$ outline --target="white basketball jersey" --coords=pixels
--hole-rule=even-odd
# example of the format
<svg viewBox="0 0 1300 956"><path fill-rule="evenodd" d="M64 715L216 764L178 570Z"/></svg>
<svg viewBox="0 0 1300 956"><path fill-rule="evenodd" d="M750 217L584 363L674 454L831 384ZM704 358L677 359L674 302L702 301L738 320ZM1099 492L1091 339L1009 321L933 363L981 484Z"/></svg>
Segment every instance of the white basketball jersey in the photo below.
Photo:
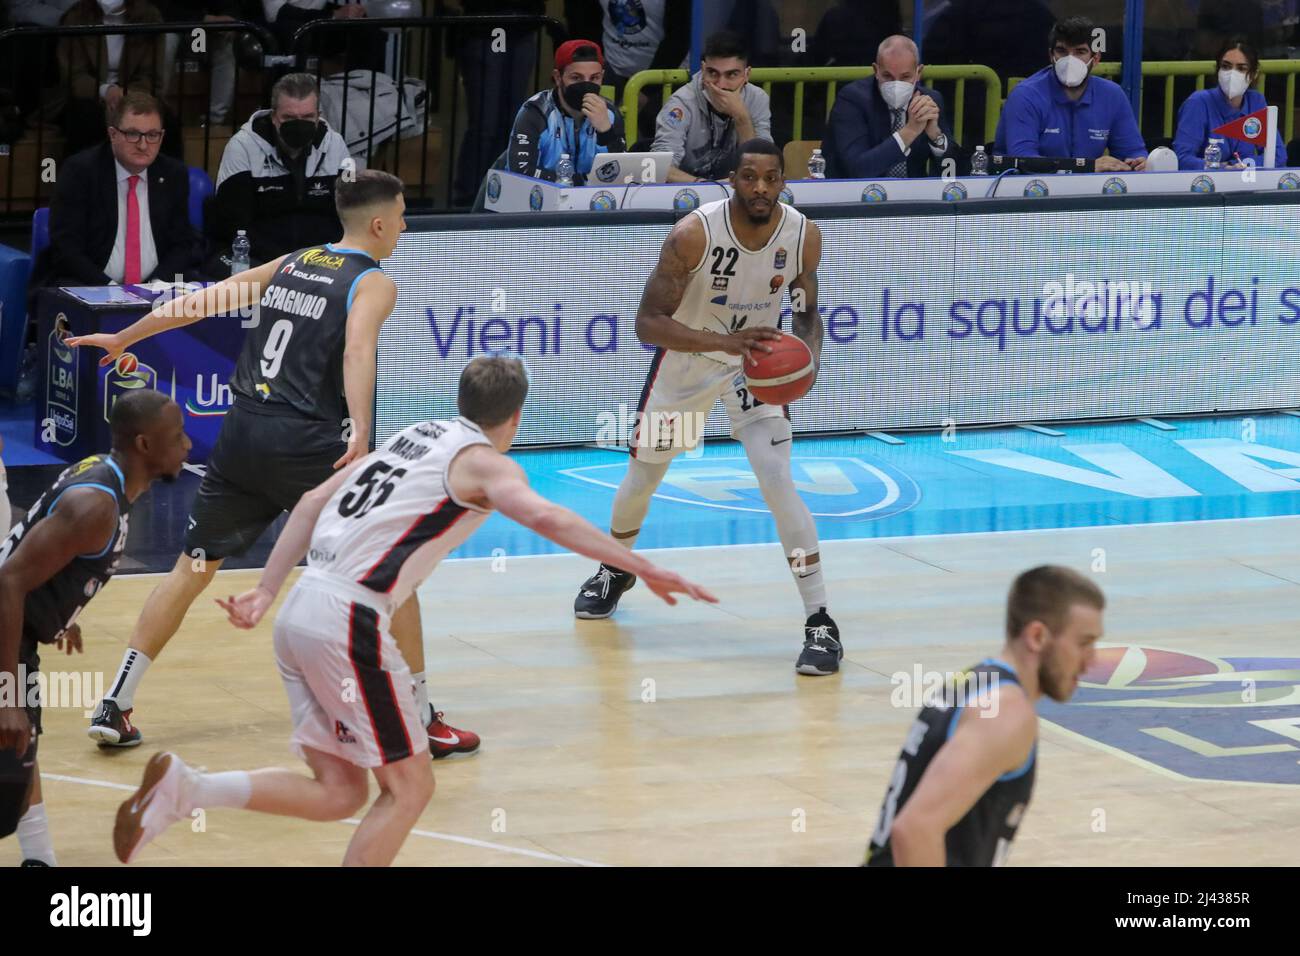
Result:
<svg viewBox="0 0 1300 956"><path fill-rule="evenodd" d="M800 271L805 230L805 216L781 201L773 215L781 215L780 223L763 249L752 251L737 242L730 220L730 198L702 205L691 213L703 221L707 239L704 258L691 272L692 277L674 319L693 329L729 334L745 328L778 327L783 294ZM743 357L720 352L698 353L723 364L740 367Z"/></svg>
<svg viewBox="0 0 1300 956"><path fill-rule="evenodd" d="M318 517L308 552L308 566L349 579L391 597L394 607L401 604L449 552L466 540L490 513L457 501L446 484L447 471L456 456L468 446L490 443L477 426L460 416L454 420L418 422L393 436L384 446L370 455L349 481L337 489Z"/></svg>

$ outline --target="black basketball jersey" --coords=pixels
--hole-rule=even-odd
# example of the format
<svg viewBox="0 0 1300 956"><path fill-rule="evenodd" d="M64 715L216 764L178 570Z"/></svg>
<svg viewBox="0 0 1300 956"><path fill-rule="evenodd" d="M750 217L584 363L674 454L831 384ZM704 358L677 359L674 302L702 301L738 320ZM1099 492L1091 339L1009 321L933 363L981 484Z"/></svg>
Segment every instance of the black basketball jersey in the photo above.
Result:
<svg viewBox="0 0 1300 956"><path fill-rule="evenodd" d="M347 418L343 371L347 317L361 276L380 269L377 262L362 251L327 244L297 252L286 258L261 296L259 323L248 332L230 385L237 399L263 410L299 415L310 419L340 423Z"/></svg>
<svg viewBox="0 0 1300 956"><path fill-rule="evenodd" d="M92 456L67 468L0 543L0 566L10 558L27 532L57 508L61 496L72 488L94 488L113 497L118 517L116 530L102 550L78 556L45 583L27 595L24 605L24 624L20 647L20 658L31 670L36 668L36 643L54 643L72 625L84 607L117 570L127 540L130 503L126 495L124 476L118 464L108 456Z"/></svg>
<svg viewBox="0 0 1300 956"><path fill-rule="evenodd" d="M866 862L868 866L894 866L890 836L893 821L912 794L934 756L955 731L963 699L970 700L975 696L974 688L987 687L990 678L976 675L995 675L998 682L1018 683L1015 673L1006 663L987 658L965 672L967 690L959 693L950 686L943 701L924 707L910 730L892 774L877 826L871 838ZM1004 860L1031 797L1036 765L1036 741L1024 765L1002 775L976 802L961 820L948 830L945 841L948 866L999 866Z"/></svg>

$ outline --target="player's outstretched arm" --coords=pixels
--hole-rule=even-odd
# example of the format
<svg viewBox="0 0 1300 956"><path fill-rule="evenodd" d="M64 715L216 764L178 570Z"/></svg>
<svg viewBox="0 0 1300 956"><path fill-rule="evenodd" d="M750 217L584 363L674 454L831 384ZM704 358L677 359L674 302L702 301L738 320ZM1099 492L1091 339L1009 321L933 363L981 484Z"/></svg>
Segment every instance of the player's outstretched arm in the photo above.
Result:
<svg viewBox="0 0 1300 956"><path fill-rule="evenodd" d="M989 707L977 706L972 700L952 719L960 719L967 708L977 713L965 714L953 736L938 750L903 809L896 815L889 834L895 866L944 866L946 862L945 835L950 828L959 822L998 777L1022 764L1034 742L1038 721L1033 707L1021 689L1002 687L995 691Z"/></svg>
<svg viewBox="0 0 1300 956"><path fill-rule="evenodd" d="M377 373L377 352L380 330L396 304L397 290L392 280L381 272L375 271L361 277L346 323L346 339L343 363L345 391L351 426L347 431L348 450L333 466L337 468L368 454L372 431L372 409Z"/></svg>
<svg viewBox="0 0 1300 956"><path fill-rule="evenodd" d="M10 687L24 688L17 675L19 648L25 597L52 578L79 555L100 553L115 533L118 517L113 499L100 491L87 488L73 488L62 495L55 510L37 524L19 541L11 554L4 554L5 547L14 545L12 539L0 546L0 679L10 681ZM0 700L0 750L16 749L20 758L28 746L30 729L24 707L25 695L19 694L16 700Z"/></svg>
<svg viewBox="0 0 1300 956"><path fill-rule="evenodd" d="M194 323L213 314L243 309L257 301L285 257L283 256L255 268L240 273L220 282L164 303L131 325L116 333L101 333L67 338L66 343L72 346L88 346L103 349L106 354L98 363L102 366L110 365L133 344L162 332Z"/></svg>
<svg viewBox="0 0 1300 956"><path fill-rule="evenodd" d="M820 354L824 333L823 324L818 311L818 283L816 271L820 261L822 240L819 227L810 218L806 223L806 233L800 274L790 283L790 295L792 310L791 332L807 344L813 354L816 365L820 369Z"/></svg>
<svg viewBox="0 0 1300 956"><path fill-rule="evenodd" d="M336 490L349 480L362 463L363 459L354 462L314 489L304 494L295 506L285 527L277 540L257 587L240 595L226 599L217 598L216 602L226 611L232 624L242 629L249 629L256 626L275 599L289 573L306 555L315 526L321 512Z"/></svg>
<svg viewBox="0 0 1300 956"><path fill-rule="evenodd" d="M490 508L566 548L590 558L616 566L637 575L658 596L669 604L677 604L673 594L686 594L698 600L716 603L716 597L706 590L640 557L573 512L542 497L530 488L525 474L518 464L486 446L470 446L455 459L448 476L448 485L459 500Z"/></svg>

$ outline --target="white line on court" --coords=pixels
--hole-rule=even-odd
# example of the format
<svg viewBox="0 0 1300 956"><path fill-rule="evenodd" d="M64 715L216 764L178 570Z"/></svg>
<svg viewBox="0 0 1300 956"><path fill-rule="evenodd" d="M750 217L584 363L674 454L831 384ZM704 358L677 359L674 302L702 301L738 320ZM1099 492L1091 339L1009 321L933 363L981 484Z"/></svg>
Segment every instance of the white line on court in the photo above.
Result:
<svg viewBox="0 0 1300 956"><path fill-rule="evenodd" d="M455 843L538 859L586 867L605 867L607 864L540 851L514 847L488 841L432 831L413 829L411 835L429 839ZM50 780L134 792L138 787L130 785L51 773L41 772L42 780ZM361 824L359 819L350 818L338 822L354 826Z"/></svg>

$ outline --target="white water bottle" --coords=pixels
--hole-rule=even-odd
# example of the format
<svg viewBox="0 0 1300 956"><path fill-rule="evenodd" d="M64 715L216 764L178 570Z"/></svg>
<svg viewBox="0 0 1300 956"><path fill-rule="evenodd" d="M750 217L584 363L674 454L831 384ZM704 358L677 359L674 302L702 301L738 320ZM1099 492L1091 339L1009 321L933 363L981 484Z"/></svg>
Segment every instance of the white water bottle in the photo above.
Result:
<svg viewBox="0 0 1300 956"><path fill-rule="evenodd" d="M231 263L231 276L250 269L251 245L244 230L238 230L236 237L232 244Z"/></svg>
<svg viewBox="0 0 1300 956"><path fill-rule="evenodd" d="M556 175L555 184L560 187L574 187L574 180L575 168L569 153L562 153L556 167Z"/></svg>
<svg viewBox="0 0 1300 956"><path fill-rule="evenodd" d="M989 173L989 161L983 145L978 145L975 149L971 162L971 176L987 176Z"/></svg>
<svg viewBox="0 0 1300 956"><path fill-rule="evenodd" d="M826 179L826 161L820 148L815 148L808 162L808 168L809 178L814 179Z"/></svg>
<svg viewBox="0 0 1300 956"><path fill-rule="evenodd" d="M1204 168L1207 170L1220 170L1222 167L1222 140L1217 138L1211 138L1208 143L1204 155Z"/></svg>

